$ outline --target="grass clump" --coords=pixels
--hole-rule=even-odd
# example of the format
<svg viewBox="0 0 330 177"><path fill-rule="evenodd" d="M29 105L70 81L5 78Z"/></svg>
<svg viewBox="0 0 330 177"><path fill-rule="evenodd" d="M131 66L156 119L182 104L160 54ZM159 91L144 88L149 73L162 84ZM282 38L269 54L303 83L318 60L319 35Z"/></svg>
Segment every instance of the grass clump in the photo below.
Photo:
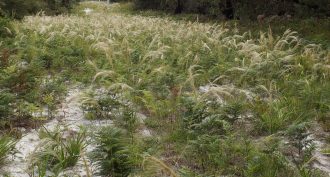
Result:
<svg viewBox="0 0 330 177"><path fill-rule="evenodd" d="M35 152L31 157L31 174L33 175L48 171L54 173L52 174L57 175L61 172L67 168L72 167L77 163L80 157L86 146L85 137L86 139L86 133L83 129L79 132L67 131L69 132L60 132L60 130L55 130L52 132L50 132L45 128L40 131L40 137L42 138L42 142Z"/></svg>
<svg viewBox="0 0 330 177"><path fill-rule="evenodd" d="M14 139L10 137L6 136L1 136L0 139L0 165L3 165L5 163L7 158L9 154L10 153L12 152L15 146L15 144L16 144Z"/></svg>

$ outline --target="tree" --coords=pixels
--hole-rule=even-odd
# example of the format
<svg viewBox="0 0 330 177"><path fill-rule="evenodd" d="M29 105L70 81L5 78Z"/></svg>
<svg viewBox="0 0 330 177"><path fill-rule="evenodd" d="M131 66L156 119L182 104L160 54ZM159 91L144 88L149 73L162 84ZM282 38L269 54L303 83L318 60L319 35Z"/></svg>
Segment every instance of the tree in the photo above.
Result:
<svg viewBox="0 0 330 177"><path fill-rule="evenodd" d="M183 9L181 0L177 0L177 6L175 10L175 12L176 14L181 13Z"/></svg>

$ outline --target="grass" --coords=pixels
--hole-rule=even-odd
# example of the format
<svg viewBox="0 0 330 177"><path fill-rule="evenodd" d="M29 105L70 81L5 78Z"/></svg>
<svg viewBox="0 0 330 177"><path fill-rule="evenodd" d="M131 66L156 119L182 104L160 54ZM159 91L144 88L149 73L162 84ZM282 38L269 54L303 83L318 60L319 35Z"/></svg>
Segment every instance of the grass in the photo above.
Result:
<svg viewBox="0 0 330 177"><path fill-rule="evenodd" d="M57 175L64 170L70 167L75 166L79 159L86 146L86 141L85 143L86 136L86 132L83 130L79 132L63 132L59 130L55 130L51 132L44 128L40 130L39 135L42 140L41 144L37 148L34 153L31 157L31 163L30 165L31 175L34 175L42 173L50 172L55 175ZM37 173L35 172L37 168Z"/></svg>
<svg viewBox="0 0 330 177"><path fill-rule="evenodd" d="M244 21L236 20L226 21L223 19L219 19L199 14L173 14L173 12L160 11L150 10L139 10L135 9L132 3L123 3L113 8L108 11L122 13L132 15L139 15L147 17L158 17L169 18L173 20L180 21L187 21L205 23L219 23L225 24L228 28L232 28L241 32L248 31L252 31L253 35L258 35L259 31L266 31L270 26L276 34L282 34L286 29L291 29L298 32L300 37L302 37L310 42L319 43L328 48L330 44L329 22L330 18L305 18L307 19L293 18L291 19L279 18L270 21L271 17L267 17L263 23L259 23L255 20L248 21ZM305 26L311 26L311 28L301 28Z"/></svg>
<svg viewBox="0 0 330 177"><path fill-rule="evenodd" d="M223 175L240 176L315 176L320 173L309 164L305 164L312 149L301 147L302 142L307 142L307 136L299 136L299 142L294 137L299 135L287 133L293 127L298 127L301 135L305 135L309 128L299 126L318 121L324 127L330 127L328 119L330 102L328 98L330 57L327 39L328 31L323 29L318 34L301 31L297 32L287 29L286 22L278 22L284 25L271 28L267 25L211 22L203 23L193 20L191 15L173 16L161 13L132 11L128 4L115 4L110 7L102 3L86 2L76 7L72 15L26 17L23 22L15 22L16 30L13 45L18 50L11 56L14 62L20 62L26 59L34 69L22 73L34 73L29 78L36 76L40 79L23 79L21 86L38 85L49 72L53 78L83 82L92 89L81 98L82 105L87 119L114 119L114 127L103 129L95 132L95 143L94 160L98 165L101 176L124 176L134 175L147 176L219 176ZM58 166L62 169L74 165L83 145L83 137L77 136L69 140L61 140L60 132L50 133L48 146L42 148L35 162L49 162L51 169ZM52 107L61 94L53 94L51 89L42 87L23 94L21 98L33 100L38 90L43 90L40 102ZM23 75L14 63L1 70L13 79L16 72ZM142 127L152 131L153 137L149 139L138 132ZM287 24L300 27L312 21L303 20L296 23L292 21ZM63 92L61 83L54 80L50 85L56 85L59 93ZM85 14L81 11L86 7L94 9L92 14ZM137 113L145 114L146 120L138 121ZM312 30L328 24L325 19ZM7 91L0 94L10 98ZM18 87L19 94L25 90ZM267 143L269 137L276 139ZM37 68L42 68L41 72L36 72ZM12 113L3 111L7 115ZM283 143L288 139L289 143Z"/></svg>
<svg viewBox="0 0 330 177"><path fill-rule="evenodd" d="M0 139L0 165L2 165L7 162L6 161L8 154L12 152L15 146L15 140L13 138L6 136L1 136Z"/></svg>

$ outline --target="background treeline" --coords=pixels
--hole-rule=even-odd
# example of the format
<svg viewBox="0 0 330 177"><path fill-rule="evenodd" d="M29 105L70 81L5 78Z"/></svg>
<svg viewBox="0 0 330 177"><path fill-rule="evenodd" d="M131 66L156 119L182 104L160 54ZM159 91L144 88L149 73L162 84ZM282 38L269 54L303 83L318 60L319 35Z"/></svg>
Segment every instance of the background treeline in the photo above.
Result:
<svg viewBox="0 0 330 177"><path fill-rule="evenodd" d="M38 12L43 11L48 15L56 15L62 13L68 12L71 8L73 4L79 1L80 0L0 0L0 16L5 17L22 18L26 15L38 13Z"/></svg>
<svg viewBox="0 0 330 177"><path fill-rule="evenodd" d="M290 15L298 17L308 17L312 16L323 17L330 17L330 0L255 0L251 1L245 0L134 0L135 6L140 9L152 9L165 10L172 11L178 13L184 12L191 13L198 13L212 16L216 17L223 16L230 19L234 18L241 19L256 19L256 16L263 14L267 16L270 15Z"/></svg>

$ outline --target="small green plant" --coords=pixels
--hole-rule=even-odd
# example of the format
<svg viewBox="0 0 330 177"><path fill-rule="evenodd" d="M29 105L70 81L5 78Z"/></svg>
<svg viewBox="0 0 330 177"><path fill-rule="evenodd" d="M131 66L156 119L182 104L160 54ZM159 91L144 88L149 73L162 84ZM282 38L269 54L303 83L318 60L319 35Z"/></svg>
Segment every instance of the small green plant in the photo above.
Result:
<svg viewBox="0 0 330 177"><path fill-rule="evenodd" d="M16 142L10 137L1 135L0 138L0 166L4 164L8 154L12 152L15 146Z"/></svg>
<svg viewBox="0 0 330 177"><path fill-rule="evenodd" d="M1 128L3 124L7 124L8 119L7 118L13 114L13 111L12 106L10 106L14 101L15 97L14 95L7 91L1 91L0 89L0 121L1 123L0 128Z"/></svg>
<svg viewBox="0 0 330 177"><path fill-rule="evenodd" d="M255 150L250 141L246 139L239 137L231 136L233 137L224 137L205 135L205 134L199 136L192 140L188 141L187 147L184 152L185 156L192 161L197 165L199 171L205 175L219 175L234 174L241 175L243 174L247 164L249 156L251 156ZM220 168L222 170L216 170Z"/></svg>
<svg viewBox="0 0 330 177"><path fill-rule="evenodd" d="M82 100L82 104L81 106L83 110L85 115L84 115L86 119L90 120L99 119L105 116L102 116L101 107L98 102L98 101L93 93L87 93L80 99Z"/></svg>
<svg viewBox="0 0 330 177"><path fill-rule="evenodd" d="M244 116L244 105L243 101L239 100L233 100L233 101L226 104L223 109L224 115L225 120L232 124L234 123L242 117Z"/></svg>
<svg viewBox="0 0 330 177"><path fill-rule="evenodd" d="M260 131L261 132L265 132L269 134L271 134L275 133L280 130L285 128L289 123L293 117L293 112L291 112L295 110L290 109L288 105L285 104L285 101L281 100L276 100L268 103L258 102L257 102L253 109L254 109L256 118L257 118L256 123L256 129Z"/></svg>
<svg viewBox="0 0 330 177"><path fill-rule="evenodd" d="M48 174L47 173L48 168L47 170L48 164L47 165L48 159L44 159L42 160L41 160L35 163L34 165L34 169L33 170L35 171L31 172L30 176L31 175L33 177L44 177Z"/></svg>
<svg viewBox="0 0 330 177"><path fill-rule="evenodd" d="M296 166L298 166L300 169L305 168L305 163L309 162L312 157L312 153L315 147L313 143L313 139L311 138L307 138L311 135L309 134L311 133L307 132L308 124L304 122L304 123L295 124L290 126L287 131L287 134L290 139L290 145L296 150L292 150L291 155Z"/></svg>
<svg viewBox="0 0 330 177"><path fill-rule="evenodd" d="M105 127L96 133L95 137L95 141L96 147L93 151L91 155L92 158L98 166L100 175L105 176L111 176L116 177L129 176L130 173L134 171L135 165L130 159L133 155L129 150L129 140L126 132L120 129L112 127Z"/></svg>
<svg viewBox="0 0 330 177"><path fill-rule="evenodd" d="M69 132L60 132L59 130L55 130L51 132L44 128L40 132L40 136L43 140L42 144L41 144L33 155L31 161L32 161L31 168L32 174L35 174L34 169L36 166L39 171L44 171L45 167L48 171L49 170L55 174L59 174L63 170L67 168L75 165L79 159L82 151L85 149L86 145L85 138L86 140L86 131L82 130L79 132L67 131ZM47 164L46 166L42 164Z"/></svg>
<svg viewBox="0 0 330 177"><path fill-rule="evenodd" d="M290 168L289 162L288 160L281 152L280 146L281 142L279 138L273 137L267 137L262 141L263 146L259 147L259 151L253 151L249 156L247 167L244 172L244 175L250 177L258 176L261 177L279 177L285 175L292 176L296 175L294 173L294 169Z"/></svg>
<svg viewBox="0 0 330 177"><path fill-rule="evenodd" d="M120 118L121 123L120 123L123 128L128 131L132 140L133 143L134 134L136 130L137 129L139 124L138 119L136 113L129 108L125 108L123 112L122 118Z"/></svg>
<svg viewBox="0 0 330 177"><path fill-rule="evenodd" d="M54 95L55 94L51 93L46 95L43 97L43 102L47 105L47 109L48 117L49 119L53 118L55 110L56 110L56 105Z"/></svg>
<svg viewBox="0 0 330 177"><path fill-rule="evenodd" d="M114 115L117 113L122 106L122 105L118 100L120 99L116 96L117 95L111 92L103 93L102 92L102 96L98 96L96 93L90 92L89 93L85 93L85 95L81 98L82 102L82 106L81 106L84 112L85 116L85 118L90 120L101 119L114 119L115 117Z"/></svg>
<svg viewBox="0 0 330 177"><path fill-rule="evenodd" d="M193 99L188 99L186 108L188 110L182 115L184 116L183 121L183 128L193 135L205 134L214 135L226 135L231 128L231 124L228 120L230 119L231 115L227 114L225 109L222 106L222 105L215 100L197 100L193 101Z"/></svg>

